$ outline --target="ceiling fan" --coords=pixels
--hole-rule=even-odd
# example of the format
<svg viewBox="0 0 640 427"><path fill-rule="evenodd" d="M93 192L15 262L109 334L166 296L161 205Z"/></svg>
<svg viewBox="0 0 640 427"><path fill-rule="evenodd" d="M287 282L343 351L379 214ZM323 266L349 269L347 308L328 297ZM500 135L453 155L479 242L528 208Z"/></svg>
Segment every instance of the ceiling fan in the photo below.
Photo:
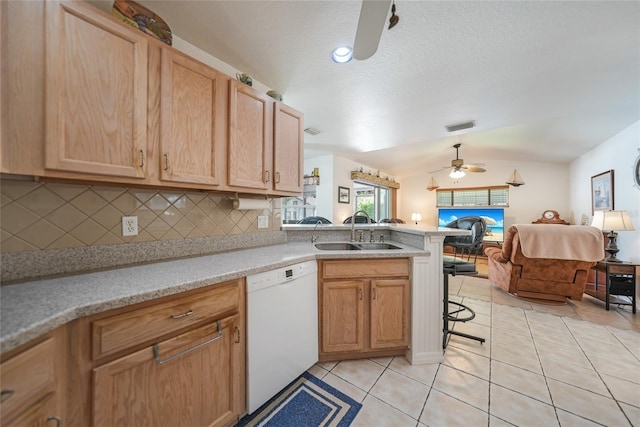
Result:
<svg viewBox="0 0 640 427"><path fill-rule="evenodd" d="M458 143L452 146L456 149L456 158L451 161L451 165L443 167L442 169L447 169L451 168L451 172L449 176L453 178L460 178L464 176L465 172L477 172L481 173L486 171L482 164L465 164L463 159L460 159L458 150L462 143ZM433 171L433 173L438 171Z"/></svg>
<svg viewBox="0 0 640 427"><path fill-rule="evenodd" d="M353 57L358 60L364 60L370 58L377 50L382 34L390 7L393 0L363 0L353 49ZM392 14L389 20L389 30L398 23L399 18L395 13L395 3L393 3L392 10Z"/></svg>

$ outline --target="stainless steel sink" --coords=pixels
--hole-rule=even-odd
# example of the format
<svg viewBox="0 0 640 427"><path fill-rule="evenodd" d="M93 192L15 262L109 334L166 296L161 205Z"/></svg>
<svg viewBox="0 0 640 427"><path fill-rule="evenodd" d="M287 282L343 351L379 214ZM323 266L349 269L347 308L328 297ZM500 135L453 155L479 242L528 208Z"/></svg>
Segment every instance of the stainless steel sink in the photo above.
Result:
<svg viewBox="0 0 640 427"><path fill-rule="evenodd" d="M317 249L324 250L332 250L336 251L341 250L358 250L362 249L354 244L343 242L336 243L316 243L315 245Z"/></svg>
<svg viewBox="0 0 640 427"><path fill-rule="evenodd" d="M325 242L321 243L316 243L315 245L317 249L324 250L331 250L335 251L348 250L390 250L401 249L400 247L389 243L378 242L366 243L359 243L337 242Z"/></svg>
<svg viewBox="0 0 640 427"><path fill-rule="evenodd" d="M388 243L382 243L384 242L377 243L374 242L370 243L359 243L357 244L361 249L366 250L388 250L403 249L398 246Z"/></svg>

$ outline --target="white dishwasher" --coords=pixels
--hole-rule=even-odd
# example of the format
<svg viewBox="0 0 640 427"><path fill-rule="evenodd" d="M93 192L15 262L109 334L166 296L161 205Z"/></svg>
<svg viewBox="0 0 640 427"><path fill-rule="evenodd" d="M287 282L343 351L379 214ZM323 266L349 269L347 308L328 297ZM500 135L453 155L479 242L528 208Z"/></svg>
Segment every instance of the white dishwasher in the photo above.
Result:
<svg viewBox="0 0 640 427"><path fill-rule="evenodd" d="M248 413L252 413L305 371L318 361L317 265L314 260L293 265L253 275L247 276L247 401Z"/></svg>

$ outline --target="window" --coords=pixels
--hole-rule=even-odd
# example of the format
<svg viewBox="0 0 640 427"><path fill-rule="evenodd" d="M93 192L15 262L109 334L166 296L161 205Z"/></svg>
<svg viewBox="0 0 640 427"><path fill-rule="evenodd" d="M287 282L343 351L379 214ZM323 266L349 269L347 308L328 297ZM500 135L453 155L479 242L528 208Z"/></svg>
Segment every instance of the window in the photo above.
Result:
<svg viewBox="0 0 640 427"><path fill-rule="evenodd" d="M371 184L354 181L355 205L355 209L366 211L370 218L378 222L382 219L390 217L390 211L391 199L390 189L386 187L373 185Z"/></svg>
<svg viewBox="0 0 640 427"><path fill-rule="evenodd" d="M482 187L454 189L437 189L437 207L456 206L509 206L509 197L508 186L497 186L493 187Z"/></svg>
<svg viewBox="0 0 640 427"><path fill-rule="evenodd" d="M282 205L282 224L295 224L302 219L309 216L316 216L316 207L317 203L316 196L316 186L311 184L305 184L302 197L284 197L281 199Z"/></svg>

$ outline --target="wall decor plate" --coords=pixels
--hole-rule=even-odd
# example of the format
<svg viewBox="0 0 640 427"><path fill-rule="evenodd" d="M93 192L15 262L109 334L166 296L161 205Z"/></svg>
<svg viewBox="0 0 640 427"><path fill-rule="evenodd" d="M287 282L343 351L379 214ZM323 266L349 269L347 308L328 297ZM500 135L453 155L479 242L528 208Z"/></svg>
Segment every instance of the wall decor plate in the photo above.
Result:
<svg viewBox="0 0 640 427"><path fill-rule="evenodd" d="M115 0L113 6L112 11L112 15L126 23L156 38L169 45L172 45L172 33L170 28L162 18L145 7L131 0Z"/></svg>

